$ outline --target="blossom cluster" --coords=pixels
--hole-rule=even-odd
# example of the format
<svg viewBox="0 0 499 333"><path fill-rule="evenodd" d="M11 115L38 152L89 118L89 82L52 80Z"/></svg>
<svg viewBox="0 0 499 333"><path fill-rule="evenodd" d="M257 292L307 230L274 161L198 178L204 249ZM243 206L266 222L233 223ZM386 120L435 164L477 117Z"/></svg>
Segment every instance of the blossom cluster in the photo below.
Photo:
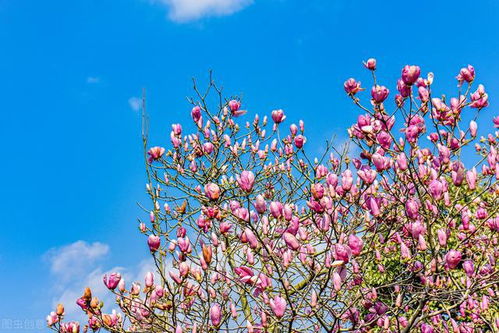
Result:
<svg viewBox="0 0 499 333"><path fill-rule="evenodd" d="M172 124L169 147L155 146L147 149L147 192L152 201L147 220L140 222L139 228L155 261L157 270L146 274L143 283L133 282L127 285L119 272L103 276L104 283L115 295L120 312L102 313L103 304L87 288L77 303L89 318L84 330L103 329L114 332L358 332L482 332L499 330L498 271L499 242L498 185L499 174L498 133L478 137L477 118L490 103L484 85L474 88L475 70L472 66L463 67L457 76L458 90L457 96L449 99L435 94L433 72L423 76L420 67L408 64L402 70L391 105L389 88L378 83L376 59L370 59L363 63L375 81L371 88L364 89L359 81L352 78L343 83L345 91L360 112L357 121L348 130L351 143L357 147L358 156L350 156L327 141L321 157L309 157L304 121L288 125L284 110L276 109L261 119L257 114L250 121L238 121L247 114L238 98L224 99L219 88L212 81L204 94L196 89L198 100L192 100L190 132L185 134L182 124ZM64 310L61 306L47 317L49 326L61 332L80 332L79 323L63 322ZM209 108L207 95L211 91L218 95L219 104ZM366 105L361 102L365 90L371 94ZM499 128L499 116L491 124Z"/></svg>

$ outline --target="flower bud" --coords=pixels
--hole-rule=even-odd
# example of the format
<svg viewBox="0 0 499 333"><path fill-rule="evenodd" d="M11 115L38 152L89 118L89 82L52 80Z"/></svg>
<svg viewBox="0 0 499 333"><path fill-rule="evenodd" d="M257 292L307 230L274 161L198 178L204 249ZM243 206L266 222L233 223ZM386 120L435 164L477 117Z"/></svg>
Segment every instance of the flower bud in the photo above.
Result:
<svg viewBox="0 0 499 333"><path fill-rule="evenodd" d="M243 171L241 174L236 176L237 183L238 183L240 188L244 191L248 193L252 191L255 181L255 176L253 172L251 171Z"/></svg>
<svg viewBox="0 0 499 333"><path fill-rule="evenodd" d="M470 122L469 127L470 133L472 137L476 137L477 133L477 129L478 127L477 123L473 120L471 121Z"/></svg>
<svg viewBox="0 0 499 333"><path fill-rule="evenodd" d="M202 116L201 115L201 108L199 106L195 106L191 111L191 116L194 122L196 123L200 120Z"/></svg>
<svg viewBox="0 0 499 333"><path fill-rule="evenodd" d="M364 66L368 69L372 71L374 71L376 68L376 59L372 58L369 58L368 60L364 62Z"/></svg>
<svg viewBox="0 0 499 333"><path fill-rule="evenodd" d="M284 111L281 109L277 110L273 110L271 116L275 124L278 124L282 122L287 117L284 115Z"/></svg>
<svg viewBox="0 0 499 333"><path fill-rule="evenodd" d="M121 277L120 273L114 273L114 272L107 275L107 274L103 276L103 281L105 285L108 289L113 290L117 287L121 279Z"/></svg>
<svg viewBox="0 0 499 333"><path fill-rule="evenodd" d="M351 78L344 82L344 89L347 93L347 94L352 96L356 94L358 92L364 89L361 88L361 83L352 78Z"/></svg>
<svg viewBox="0 0 499 333"><path fill-rule="evenodd" d="M439 229L437 232L438 239L439 243L441 246L445 246L447 243L447 234L446 230L442 229Z"/></svg>
<svg viewBox="0 0 499 333"><path fill-rule="evenodd" d="M150 288L151 287L154 285L154 274L151 272L147 272L145 276L145 286Z"/></svg>
<svg viewBox="0 0 499 333"><path fill-rule="evenodd" d="M420 67L418 66L413 65L413 66L406 65L402 70L402 79L405 84L410 85L414 84L416 82L420 75Z"/></svg>
<svg viewBox="0 0 499 333"><path fill-rule="evenodd" d="M299 241L298 240L293 234L286 232L284 232L282 236L286 244L290 249L295 250L299 249L300 245Z"/></svg>
<svg viewBox="0 0 499 333"><path fill-rule="evenodd" d="M58 304L56 308L56 312L57 316L63 316L64 314L64 306L62 304Z"/></svg>
<svg viewBox="0 0 499 333"><path fill-rule="evenodd" d="M461 260L462 256L460 252L455 250L451 250L446 254L445 259L447 266L449 269L453 269L457 267L457 266Z"/></svg>
<svg viewBox="0 0 499 333"><path fill-rule="evenodd" d="M151 252L155 252L159 249L160 245L160 237L152 234L150 235L149 235L147 243Z"/></svg>
<svg viewBox="0 0 499 333"><path fill-rule="evenodd" d="M474 266L473 261L469 260L467 260L463 262L463 268L465 272L468 277L472 277L474 273Z"/></svg>
<svg viewBox="0 0 499 333"><path fill-rule="evenodd" d="M384 86L374 85L371 90L371 95L374 102L374 103L379 104L383 102L388 97L389 93L389 89L388 89Z"/></svg>
<svg viewBox="0 0 499 333"><path fill-rule="evenodd" d="M205 184L204 190L206 195L210 200L215 201L220 197L220 189L218 185L214 183L210 183L206 185Z"/></svg>
<svg viewBox="0 0 499 333"><path fill-rule="evenodd" d="M222 311L221 308L219 304L213 304L210 309L210 319L213 326L218 327L220 324L222 315Z"/></svg>
<svg viewBox="0 0 499 333"><path fill-rule="evenodd" d="M287 304L285 299L279 296L275 296L272 300L271 298L269 303L272 310L276 316L278 318L279 318L283 317L286 309Z"/></svg>

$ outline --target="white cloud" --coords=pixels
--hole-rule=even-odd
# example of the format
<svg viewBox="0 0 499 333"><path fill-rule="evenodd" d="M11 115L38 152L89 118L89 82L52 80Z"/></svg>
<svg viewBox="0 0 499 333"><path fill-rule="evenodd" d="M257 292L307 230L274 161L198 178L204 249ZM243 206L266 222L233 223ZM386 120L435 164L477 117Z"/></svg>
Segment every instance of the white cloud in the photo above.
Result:
<svg viewBox="0 0 499 333"><path fill-rule="evenodd" d="M103 275L110 272L120 272L128 288L132 282L137 281L143 284L145 274L149 271L155 272L157 280L158 278L152 257L143 260L129 268L114 266L107 266L99 260L105 257L109 252L109 245L97 242L92 244L80 240L67 246L51 249L43 256L50 264L51 272L53 276L51 289L54 296L51 305L53 310L59 303L64 304L66 316L69 320L79 320L81 323L86 321L85 316L79 307L75 302L83 293L84 287L90 287L92 294L104 302L104 312L109 313L114 309L118 311L119 309L115 302L115 297L105 286L103 282Z"/></svg>
<svg viewBox="0 0 499 333"><path fill-rule="evenodd" d="M96 296L105 303L105 309L113 309L114 299L113 295L108 291L103 282L102 276L105 274L100 267L90 271L87 275L82 274L78 279L65 284L57 283L54 287L54 292L57 296L54 297L52 301L52 309L59 303L64 305L66 315L69 320L79 320L83 313L80 308L75 302L83 293L85 287L89 287L92 291L92 294ZM109 271L116 271L120 268L114 268Z"/></svg>
<svg viewBox="0 0 499 333"><path fill-rule="evenodd" d="M62 278L62 280L68 280L84 271L86 267L90 266L109 253L109 247L108 245L97 242L90 244L80 240L69 245L58 248L54 248L50 250L45 254L45 258L50 262L51 267L51 272Z"/></svg>
<svg viewBox="0 0 499 333"><path fill-rule="evenodd" d="M130 107L135 111L139 111L141 107L141 99L137 97L130 97L128 101Z"/></svg>
<svg viewBox="0 0 499 333"><path fill-rule="evenodd" d="M91 76L87 77L87 83L90 84L96 84L100 82L100 77L96 77Z"/></svg>
<svg viewBox="0 0 499 333"><path fill-rule="evenodd" d="M152 0L153 3L159 3L165 5L169 8L169 18L178 22L183 22L195 20L208 16L223 16L232 14L244 8L253 3L253 0Z"/></svg>

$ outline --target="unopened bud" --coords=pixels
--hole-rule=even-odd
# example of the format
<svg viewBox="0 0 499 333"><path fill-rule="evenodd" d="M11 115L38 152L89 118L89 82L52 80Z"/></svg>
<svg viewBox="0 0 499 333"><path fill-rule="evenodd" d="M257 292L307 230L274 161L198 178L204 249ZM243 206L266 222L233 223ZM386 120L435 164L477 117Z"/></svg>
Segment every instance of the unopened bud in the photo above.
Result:
<svg viewBox="0 0 499 333"><path fill-rule="evenodd" d="M64 306L62 304L58 304L56 309L56 313L59 317L60 316L64 315Z"/></svg>
<svg viewBox="0 0 499 333"><path fill-rule="evenodd" d="M84 293L82 297L84 300L89 301L91 300L92 296L91 289L88 287L86 287L84 291Z"/></svg>
<svg viewBox="0 0 499 333"><path fill-rule="evenodd" d="M95 309L96 308L98 308L100 303L98 298L97 297L93 297L90 303L90 306Z"/></svg>

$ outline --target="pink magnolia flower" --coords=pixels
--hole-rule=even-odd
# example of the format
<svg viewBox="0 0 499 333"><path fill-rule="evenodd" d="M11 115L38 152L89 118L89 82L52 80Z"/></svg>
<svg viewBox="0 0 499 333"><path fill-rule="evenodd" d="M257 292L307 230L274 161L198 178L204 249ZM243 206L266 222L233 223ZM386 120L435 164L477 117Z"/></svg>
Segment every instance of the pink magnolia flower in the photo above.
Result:
<svg viewBox="0 0 499 333"><path fill-rule="evenodd" d="M202 146L203 148L203 152L209 155L210 154L213 152L215 147L214 147L213 143L209 142L204 142Z"/></svg>
<svg viewBox="0 0 499 333"><path fill-rule="evenodd" d="M431 181L428 187L428 190L430 194L435 200L439 200L442 198L443 190L443 185L440 181L435 179Z"/></svg>
<svg viewBox="0 0 499 333"><path fill-rule="evenodd" d="M407 158L406 157L405 153L399 153L401 154L397 155L396 162L397 167L402 171L407 170L408 166Z"/></svg>
<svg viewBox="0 0 499 333"><path fill-rule="evenodd" d="M176 136L180 136L182 132L182 128L181 124L172 124L172 131Z"/></svg>
<svg viewBox="0 0 499 333"><path fill-rule="evenodd" d="M163 155L165 151L165 148L157 146L150 148L147 153L149 155L148 162L151 163L152 161L160 159Z"/></svg>
<svg viewBox="0 0 499 333"><path fill-rule="evenodd" d="M469 127L470 133L472 137L476 137L477 133L478 126L476 122L473 120L471 121L470 122Z"/></svg>
<svg viewBox="0 0 499 333"><path fill-rule="evenodd" d="M347 93L347 94L352 96L356 94L358 92L364 89L362 88L361 87L361 82L359 82L352 78L351 78L344 82L344 88Z"/></svg>
<svg viewBox="0 0 499 333"><path fill-rule="evenodd" d="M283 215L286 220L289 221L292 219L293 213L293 209L291 205L287 204L285 204L283 210Z"/></svg>
<svg viewBox="0 0 499 333"><path fill-rule="evenodd" d="M374 197L370 196L366 201L367 206L369 209L371 214L376 217L380 215L381 213L381 211L378 202Z"/></svg>
<svg viewBox="0 0 499 333"><path fill-rule="evenodd" d="M106 273L103 277L103 280L104 284L108 289L113 290L117 287L121 279L121 277L120 273L114 273L114 272L107 275Z"/></svg>
<svg viewBox="0 0 499 333"><path fill-rule="evenodd" d="M341 277L339 273L335 271L333 274L333 286L336 292L341 290L342 281Z"/></svg>
<svg viewBox="0 0 499 333"><path fill-rule="evenodd" d="M255 181L255 176L253 172L251 171L242 171L241 176L237 175L236 178L237 182L242 190L248 193L252 191Z"/></svg>
<svg viewBox="0 0 499 333"><path fill-rule="evenodd" d="M65 323L61 323L60 328L60 332L63 333L79 333L80 331L80 324L77 322L67 322Z"/></svg>
<svg viewBox="0 0 499 333"><path fill-rule="evenodd" d="M222 316L222 310L220 305L218 304L213 304L210 309L210 318L212 325L216 327L220 325Z"/></svg>
<svg viewBox="0 0 499 333"><path fill-rule="evenodd" d="M405 226L406 229L409 234L415 239L416 239L422 234L426 233L426 226L419 221L415 221L417 222L410 223Z"/></svg>
<svg viewBox="0 0 499 333"><path fill-rule="evenodd" d="M418 95L419 99L423 102L428 102L429 100L429 92L427 88L421 86L421 87L418 88Z"/></svg>
<svg viewBox="0 0 499 333"><path fill-rule="evenodd" d="M218 185L214 183L210 183L205 185L204 190L206 195L210 200L215 201L220 197L220 189Z"/></svg>
<svg viewBox="0 0 499 333"><path fill-rule="evenodd" d="M411 95L411 86L407 84L401 79L400 78L397 82L397 89L402 97L406 98L407 97Z"/></svg>
<svg viewBox="0 0 499 333"><path fill-rule="evenodd" d="M300 247L300 243L296 237L292 234L288 232L284 232L282 236L286 244L290 249L295 250L299 249Z"/></svg>
<svg viewBox="0 0 499 333"><path fill-rule="evenodd" d="M487 223L488 227L492 230L495 231L499 231L499 217L494 217L496 218L491 218Z"/></svg>
<svg viewBox="0 0 499 333"><path fill-rule="evenodd" d="M281 202L271 202L270 205L270 211L272 215L274 218L278 218L282 216L283 208L283 206Z"/></svg>
<svg viewBox="0 0 499 333"><path fill-rule="evenodd" d="M197 123L201 118L202 117L201 112L201 108L198 106L196 106L192 108L191 112L191 116L194 122Z"/></svg>
<svg viewBox="0 0 499 333"><path fill-rule="evenodd" d="M369 166L365 165L359 169L357 173L360 178L367 184L372 184L376 178L377 174L377 171L370 168Z"/></svg>
<svg viewBox="0 0 499 333"><path fill-rule="evenodd" d="M404 130L406 137L406 138L410 143L414 143L418 140L418 136L421 132L419 128L418 127L414 125L410 125Z"/></svg>
<svg viewBox="0 0 499 333"><path fill-rule="evenodd" d="M433 326L429 325L425 323L424 322L421 326L421 333L434 333L434 329Z"/></svg>
<svg viewBox="0 0 499 333"><path fill-rule="evenodd" d="M363 246L363 242L360 238L353 234L351 234L348 239L348 246L351 250L351 251L354 256L360 255L360 254L362 251Z"/></svg>
<svg viewBox="0 0 499 333"><path fill-rule="evenodd" d="M402 79L405 84L410 85L414 84L416 82L420 75L420 68L419 66L411 65L413 66L406 65L402 70Z"/></svg>
<svg viewBox="0 0 499 333"><path fill-rule="evenodd" d="M55 313L57 312L52 311L46 318L47 324L48 326L52 326L53 325L59 321L59 316Z"/></svg>
<svg viewBox="0 0 499 333"><path fill-rule="evenodd" d="M154 252L158 250L160 246L160 237L152 234L150 235L149 235L147 243L151 252Z"/></svg>
<svg viewBox="0 0 499 333"><path fill-rule="evenodd" d="M372 58L369 58L368 60L364 62L364 66L368 69L374 71L376 68L376 59Z"/></svg>
<svg viewBox="0 0 499 333"><path fill-rule="evenodd" d="M461 84L464 82L466 82L471 83L475 78L475 70L473 66L472 65L468 65L467 67L461 69L459 73L456 77L460 84Z"/></svg>
<svg viewBox="0 0 499 333"><path fill-rule="evenodd" d="M238 117L242 115L246 114L247 111L246 110L242 110L240 109L241 105L240 101L236 100L232 100L228 102L228 105L232 115L235 117Z"/></svg>
<svg viewBox="0 0 499 333"><path fill-rule="evenodd" d="M466 172L466 178L468 185L469 189L473 190L476 188L477 172L475 168L473 167L472 169Z"/></svg>
<svg viewBox="0 0 499 333"><path fill-rule="evenodd" d="M389 149L391 144L392 144L392 139L390 135L385 131L381 131L376 135L376 139L377 141L383 149Z"/></svg>
<svg viewBox="0 0 499 333"><path fill-rule="evenodd" d="M192 249L192 248L189 237L187 236L185 237L179 237L177 240L178 246L181 252L188 253L190 253Z"/></svg>
<svg viewBox="0 0 499 333"><path fill-rule="evenodd" d="M402 95L398 94L396 94L395 98L394 98L396 106L399 108L402 108L404 104L405 99L404 98Z"/></svg>
<svg viewBox="0 0 499 333"><path fill-rule="evenodd" d="M405 205L405 210L408 217L412 219L417 219L419 216L419 212L420 206L419 202L413 199L408 199Z"/></svg>
<svg viewBox="0 0 499 333"><path fill-rule="evenodd" d="M312 290L311 299L310 303L312 307L316 308L315 307L317 306L318 300L317 292L314 290Z"/></svg>
<svg viewBox="0 0 499 333"><path fill-rule="evenodd" d="M312 196L316 199L319 200L324 196L325 192L324 186L320 183L314 183L316 184L312 184L311 189Z"/></svg>
<svg viewBox="0 0 499 333"><path fill-rule="evenodd" d="M455 250L451 250L446 254L445 258L446 264L449 269L453 269L457 267L457 266L461 260L462 256L460 252Z"/></svg>
<svg viewBox="0 0 499 333"><path fill-rule="evenodd" d="M225 234L229 233L231 228L232 228L232 224L231 224L228 222L223 222L221 223L220 224L220 232L225 235Z"/></svg>
<svg viewBox="0 0 499 333"><path fill-rule="evenodd" d="M234 268L234 272L238 275L241 281L242 282L248 284L252 284L254 283L253 276L254 278L254 274L251 268L245 266L242 266Z"/></svg>
<svg viewBox="0 0 499 333"><path fill-rule="evenodd" d="M124 292L126 290L125 281L123 278L121 278L118 284L118 288L120 292Z"/></svg>
<svg viewBox="0 0 499 333"><path fill-rule="evenodd" d="M275 122L273 123L279 124L284 121L284 119L287 117L284 115L284 111L281 109L277 109L279 110L273 110L271 114L272 120Z"/></svg>
<svg viewBox="0 0 499 333"><path fill-rule="evenodd" d="M301 135L299 135L294 138L294 142L295 146L299 149L303 148L304 144L305 144L306 140L305 136Z"/></svg>
<svg viewBox="0 0 499 333"><path fill-rule="evenodd" d="M439 243L441 246L445 246L447 243L447 234L446 230L442 229L439 229L437 232L438 239Z"/></svg>
<svg viewBox="0 0 499 333"><path fill-rule="evenodd" d="M286 300L284 298L277 295L272 299L270 299L270 306L277 318L280 318L284 316L286 310L287 304Z"/></svg>
<svg viewBox="0 0 499 333"><path fill-rule="evenodd" d="M388 97L389 93L389 89L388 89L384 86L374 85L371 90L371 94L373 101L377 104L379 104L383 102Z"/></svg>
<svg viewBox="0 0 499 333"><path fill-rule="evenodd" d="M405 259L410 259L411 257L410 249L407 246L404 242L401 242L400 245L401 257Z"/></svg>
<svg viewBox="0 0 499 333"><path fill-rule="evenodd" d="M390 158L388 157L386 157L378 153L374 153L371 158L371 159L377 170L379 172L386 170L388 170L390 167Z"/></svg>
<svg viewBox="0 0 499 333"><path fill-rule="evenodd" d="M474 265L473 261L469 260L467 260L463 262L463 268L468 277L472 277L474 273Z"/></svg>
<svg viewBox="0 0 499 333"><path fill-rule="evenodd" d="M180 274L178 274L173 271L169 271L169 275L175 283L179 284L179 286L182 282L182 280L179 275ZM135 285L134 283L133 286Z"/></svg>
<svg viewBox="0 0 499 333"><path fill-rule="evenodd" d="M483 207L479 207L477 210L475 215L477 219L483 220L487 218L488 216L488 214L487 209L486 209Z"/></svg>
<svg viewBox="0 0 499 333"><path fill-rule="evenodd" d="M255 331L253 324L248 320L246 322L247 333L256 333L260 333L259 330Z"/></svg>
<svg viewBox="0 0 499 333"><path fill-rule="evenodd" d="M352 251L349 246L344 245L340 244L335 244L334 247L334 256L335 260L343 261L343 263L348 263L352 254Z"/></svg>
<svg viewBox="0 0 499 333"><path fill-rule="evenodd" d="M488 100L488 95L485 91L484 85L480 84L475 92L471 94L471 100L470 107L472 108L476 108L480 109L485 107L489 105Z"/></svg>
<svg viewBox="0 0 499 333"><path fill-rule="evenodd" d="M254 205L256 210L259 214L261 214L265 213L267 207L266 206L266 202L264 198L260 193L256 198Z"/></svg>
<svg viewBox="0 0 499 333"><path fill-rule="evenodd" d="M240 101L234 100L232 100L228 102L228 105L231 111L234 112L239 110L241 105Z"/></svg>
<svg viewBox="0 0 499 333"><path fill-rule="evenodd" d="M246 241L247 242L249 243L251 248L256 249L258 246L258 242L257 238L251 229L247 228L246 227L243 234Z"/></svg>
<svg viewBox="0 0 499 333"><path fill-rule="evenodd" d="M353 184L353 177L352 172L349 168L342 173L342 188L346 191L350 190Z"/></svg>
<svg viewBox="0 0 499 333"><path fill-rule="evenodd" d="M147 272L145 276L145 283L146 287L152 287L154 284L154 274L151 272Z"/></svg>

